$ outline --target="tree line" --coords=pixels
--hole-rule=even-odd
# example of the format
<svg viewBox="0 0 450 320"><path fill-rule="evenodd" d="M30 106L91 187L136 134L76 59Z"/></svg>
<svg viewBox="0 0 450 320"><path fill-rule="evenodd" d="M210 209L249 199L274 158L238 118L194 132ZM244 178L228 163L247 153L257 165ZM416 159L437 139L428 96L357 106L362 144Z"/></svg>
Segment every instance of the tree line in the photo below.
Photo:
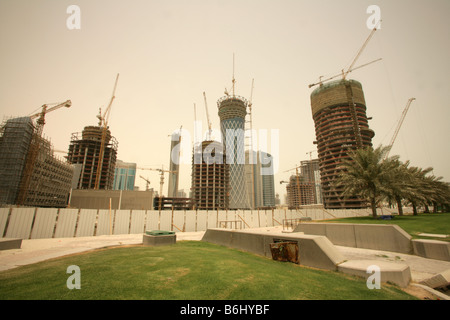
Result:
<svg viewBox="0 0 450 320"><path fill-rule="evenodd" d="M442 181L442 177L434 176L432 167L422 168L411 166L410 161L403 162L396 156L387 157L390 147L380 146L376 148L369 147L353 150L348 153L349 157L342 162L340 174L334 183L336 187L341 189L345 197L355 196L367 201L371 208L373 217L377 217L377 208L382 202L391 205L397 205L399 215L403 215L402 205L412 205L414 215L418 215L417 206L424 206L424 212L430 212L429 206L433 206L433 212L437 212L440 205L442 212L450 210L450 190L449 183Z"/></svg>

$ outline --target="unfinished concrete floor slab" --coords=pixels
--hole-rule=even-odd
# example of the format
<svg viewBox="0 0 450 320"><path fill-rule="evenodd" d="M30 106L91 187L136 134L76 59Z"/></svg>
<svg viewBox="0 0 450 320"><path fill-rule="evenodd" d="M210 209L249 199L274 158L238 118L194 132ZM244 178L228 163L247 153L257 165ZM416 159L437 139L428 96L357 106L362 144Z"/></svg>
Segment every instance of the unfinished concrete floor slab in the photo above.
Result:
<svg viewBox="0 0 450 320"><path fill-rule="evenodd" d="M350 260L337 265L338 271L348 274L359 276L365 278L367 278L373 274L373 272L379 272L380 277L380 281L383 283L390 282L404 288L408 286L411 280L411 274L409 266L402 264L395 263L377 260Z"/></svg>

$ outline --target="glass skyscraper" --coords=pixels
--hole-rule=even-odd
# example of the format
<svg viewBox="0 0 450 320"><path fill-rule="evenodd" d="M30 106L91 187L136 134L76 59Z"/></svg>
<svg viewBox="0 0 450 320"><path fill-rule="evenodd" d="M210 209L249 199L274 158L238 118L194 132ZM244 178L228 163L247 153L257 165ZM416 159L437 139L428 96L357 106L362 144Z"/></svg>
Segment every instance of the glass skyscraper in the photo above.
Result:
<svg viewBox="0 0 450 320"><path fill-rule="evenodd" d="M117 159L115 170L113 190L134 190L135 181L136 175L136 163L127 163Z"/></svg>

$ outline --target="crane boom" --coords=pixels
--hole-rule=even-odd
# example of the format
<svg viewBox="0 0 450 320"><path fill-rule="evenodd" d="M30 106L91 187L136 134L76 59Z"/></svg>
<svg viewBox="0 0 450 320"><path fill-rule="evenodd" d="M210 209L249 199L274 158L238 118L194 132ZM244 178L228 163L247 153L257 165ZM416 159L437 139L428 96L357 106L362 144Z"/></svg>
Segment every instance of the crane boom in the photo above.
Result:
<svg viewBox="0 0 450 320"><path fill-rule="evenodd" d="M160 172L160 182L159 207L159 212L161 209L162 199L162 195L164 180L164 173L176 173L177 171L168 170L160 169L148 168L144 168L138 167L137 169L145 170L149 170L156 171Z"/></svg>
<svg viewBox="0 0 450 320"><path fill-rule="evenodd" d="M204 99L206 112L208 124L208 133L207 140L211 139L211 134L212 128L210 119L209 114L207 103L206 94L207 93L203 92Z"/></svg>
<svg viewBox="0 0 450 320"><path fill-rule="evenodd" d="M381 22L381 20L380 20L375 27L374 27L366 40L363 45L358 52L356 56L349 67L346 72L343 72L343 79L345 79L348 74L352 69L354 65L359 58L361 54L364 50L370 40L373 36L376 31L377 31L377 27Z"/></svg>
<svg viewBox="0 0 450 320"><path fill-rule="evenodd" d="M345 80L348 74L353 71L378 61L382 59L381 58L365 64L355 67L354 66L359 58L366 47L368 43L373 36L376 31L378 26L381 22L381 19L377 24L372 30L368 37L360 49L350 65L346 71L342 70L341 74L333 76L325 80L320 80L319 82L315 83L309 85L309 89L310 88L318 84L322 85L324 83L323 82L331 80L339 76L342 76L342 79Z"/></svg>
<svg viewBox="0 0 450 320"><path fill-rule="evenodd" d="M42 111L37 113L30 116L31 119L34 119L38 117L46 114L62 107L66 107L68 108L72 105L71 100L67 100L67 101L60 103L48 109L48 104L44 104L42 107Z"/></svg>
<svg viewBox="0 0 450 320"><path fill-rule="evenodd" d="M378 58L378 59L372 61L358 66L348 70L347 73L347 74L351 72L379 61L383 59L382 58ZM328 81L343 75L340 73L338 74L337 74L324 80L322 80L316 83L310 84L308 87L310 88L319 84L321 84Z"/></svg>
<svg viewBox="0 0 450 320"><path fill-rule="evenodd" d="M407 102L407 104L404 110L403 111L399 121L396 129L392 138L391 139L389 146L389 148L386 154L385 159L387 159L389 155L390 150L391 150L394 143L396 139L400 129L408 111L411 104L415 99L416 98L410 98Z"/></svg>
<svg viewBox="0 0 450 320"><path fill-rule="evenodd" d="M101 113L101 109L98 117L100 121L99 124L102 128L101 144L99 152L98 164L97 169L95 181L94 189L99 189L100 185L100 178L103 165L103 159L105 147L106 137L108 128L108 124L110 111L113 101L115 98L115 93L119 76L119 74L117 74L115 82L111 99L109 104L103 115Z"/></svg>

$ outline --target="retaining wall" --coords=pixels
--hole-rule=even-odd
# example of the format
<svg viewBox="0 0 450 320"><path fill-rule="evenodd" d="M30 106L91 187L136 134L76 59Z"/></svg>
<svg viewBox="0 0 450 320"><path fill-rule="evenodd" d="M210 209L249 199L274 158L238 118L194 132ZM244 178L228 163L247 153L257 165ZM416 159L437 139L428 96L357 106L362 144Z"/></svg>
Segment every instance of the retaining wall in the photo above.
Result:
<svg viewBox="0 0 450 320"><path fill-rule="evenodd" d="M260 233L235 230L215 229L207 229L201 241L213 243L245 251L268 257L273 257L270 248L270 244L278 240L297 242L299 251L299 259L298 264L306 266L331 270L337 270L337 265L345 260L344 256L339 252L327 238L323 236L309 235L298 233L264 232Z"/></svg>
<svg viewBox="0 0 450 320"><path fill-rule="evenodd" d="M409 254L413 253L411 241L411 236L402 229L396 225L353 224L329 223L304 223L298 225L293 232L304 232L305 234L320 235L326 236L333 244L338 245L351 247L371 249L389 251Z"/></svg>

